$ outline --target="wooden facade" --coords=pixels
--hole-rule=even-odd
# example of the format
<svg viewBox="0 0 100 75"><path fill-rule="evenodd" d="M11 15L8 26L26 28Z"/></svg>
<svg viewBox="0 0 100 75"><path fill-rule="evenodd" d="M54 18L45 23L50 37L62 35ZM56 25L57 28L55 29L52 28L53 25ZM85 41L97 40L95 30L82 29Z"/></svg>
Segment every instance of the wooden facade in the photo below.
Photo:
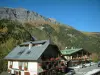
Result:
<svg viewBox="0 0 100 75"><path fill-rule="evenodd" d="M90 61L91 58L91 53L90 53L82 48L79 48L79 49L68 49L68 52L66 48L65 52L62 52L62 55L65 57L68 62L69 66L75 66L75 65L83 64L86 63L87 61ZM66 52L66 53L65 53ZM68 53L69 52L69 53Z"/></svg>

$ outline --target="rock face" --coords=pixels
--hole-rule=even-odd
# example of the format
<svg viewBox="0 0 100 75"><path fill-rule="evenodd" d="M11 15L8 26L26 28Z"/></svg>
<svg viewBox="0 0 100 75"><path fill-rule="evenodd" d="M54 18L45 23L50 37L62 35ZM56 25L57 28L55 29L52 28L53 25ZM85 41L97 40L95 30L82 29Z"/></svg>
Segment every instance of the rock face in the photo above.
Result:
<svg viewBox="0 0 100 75"><path fill-rule="evenodd" d="M39 13L34 12L21 8L0 8L0 19L4 19L15 20L22 22L26 22L35 21L40 21L38 22L42 21L40 22L47 22L56 23L58 22L51 19L44 17L43 16L38 14Z"/></svg>

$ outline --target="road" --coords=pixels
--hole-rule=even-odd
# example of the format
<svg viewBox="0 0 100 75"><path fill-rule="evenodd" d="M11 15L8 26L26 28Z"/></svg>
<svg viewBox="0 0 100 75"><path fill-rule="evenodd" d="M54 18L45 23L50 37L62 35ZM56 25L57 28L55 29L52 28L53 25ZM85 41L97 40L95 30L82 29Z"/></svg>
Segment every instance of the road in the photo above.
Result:
<svg viewBox="0 0 100 75"><path fill-rule="evenodd" d="M100 66L99 68L97 64L96 64L85 68L83 68L75 69L76 73L75 75L83 75L90 71L92 71L94 69L100 69Z"/></svg>

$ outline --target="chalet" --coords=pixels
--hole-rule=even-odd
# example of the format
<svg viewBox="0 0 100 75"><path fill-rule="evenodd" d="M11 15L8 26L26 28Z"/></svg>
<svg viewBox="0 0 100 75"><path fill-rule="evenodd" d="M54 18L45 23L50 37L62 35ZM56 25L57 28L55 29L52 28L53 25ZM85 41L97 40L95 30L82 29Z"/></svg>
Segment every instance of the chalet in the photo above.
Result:
<svg viewBox="0 0 100 75"><path fill-rule="evenodd" d="M57 65L57 64L51 61L56 61L56 63L58 59L59 61L60 56L60 52L57 46L50 42L52 41L48 40L42 40L40 41L32 41L23 43L14 48L5 58L8 62L8 72L12 74L12 75L45 75L46 74L44 74L42 74L42 73L47 70L52 68L53 67ZM50 74L47 74L46 75L49 75Z"/></svg>
<svg viewBox="0 0 100 75"><path fill-rule="evenodd" d="M76 49L73 48L69 49L61 50L61 53L64 58L68 61L70 61L68 64L68 66L73 66L84 63L89 60L91 59L91 53L90 53L84 49L82 48L74 48Z"/></svg>

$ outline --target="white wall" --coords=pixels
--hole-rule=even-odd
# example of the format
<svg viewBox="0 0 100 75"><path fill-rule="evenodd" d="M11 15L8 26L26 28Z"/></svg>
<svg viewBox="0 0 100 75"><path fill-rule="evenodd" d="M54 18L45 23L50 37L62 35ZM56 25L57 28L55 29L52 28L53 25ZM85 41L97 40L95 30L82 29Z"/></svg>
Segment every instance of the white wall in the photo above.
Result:
<svg viewBox="0 0 100 75"><path fill-rule="evenodd" d="M24 75L24 71L21 71L21 75Z"/></svg>
<svg viewBox="0 0 100 75"><path fill-rule="evenodd" d="M37 75L38 71L38 63L36 62L28 62L28 70L30 73L30 75ZM18 61L13 61L13 63L12 68L17 69L19 69L19 65ZM25 61L24 63L23 61L22 68L24 70L24 65ZM21 71L21 75L24 75L24 72L25 71ZM8 61L8 68L10 65L10 61ZM13 73L15 71L13 70L10 72Z"/></svg>
<svg viewBox="0 0 100 75"><path fill-rule="evenodd" d="M8 69L10 65L10 61L8 61Z"/></svg>
<svg viewBox="0 0 100 75"><path fill-rule="evenodd" d="M38 63L36 62L28 62L28 69L30 73L30 75L35 75L36 74L37 75L37 71L38 73L37 68Z"/></svg>

